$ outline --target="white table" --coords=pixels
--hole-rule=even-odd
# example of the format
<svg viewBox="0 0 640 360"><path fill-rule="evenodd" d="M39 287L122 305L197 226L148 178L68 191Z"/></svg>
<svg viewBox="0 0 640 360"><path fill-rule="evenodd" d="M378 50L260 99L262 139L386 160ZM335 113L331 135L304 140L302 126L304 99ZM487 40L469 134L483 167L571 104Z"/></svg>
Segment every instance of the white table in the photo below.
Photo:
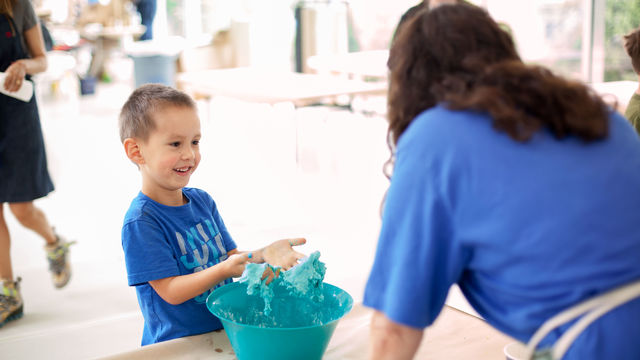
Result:
<svg viewBox="0 0 640 360"><path fill-rule="evenodd" d="M373 79L386 81L388 74L387 62L389 55L389 50L373 50L330 55L318 55L312 56L307 59L307 66L318 73L339 74L344 74L353 79Z"/></svg>
<svg viewBox="0 0 640 360"><path fill-rule="evenodd" d="M514 340L494 329L482 320L449 307L445 306L435 323L427 329L415 359L504 359L503 348ZM121 360L152 359L156 360L191 359L201 359L230 360L236 358L225 331L215 331L209 333L177 339L143 347L137 350L114 355L104 359ZM338 324L323 358L327 360L358 359L368 359L369 343L369 329L372 310L357 303L352 310Z"/></svg>
<svg viewBox="0 0 640 360"><path fill-rule="evenodd" d="M284 102L290 102L297 106L302 106L317 102L335 98L342 95L354 96L359 95L385 95L387 91L387 84L383 82L368 82L314 74L307 74L283 71L275 71L267 69L243 67L244 68L216 69L181 73L177 75L177 86L198 98L209 98L219 96L229 97L251 102L257 102L273 104Z"/></svg>
<svg viewBox="0 0 640 360"><path fill-rule="evenodd" d="M281 103L293 104L294 108L317 103L325 104L335 102L340 97L348 96L349 106L355 96L374 96L387 95L387 84L383 82L368 82L360 80L347 79L329 75L309 74L285 71L270 70L263 68L242 67L237 68L205 70L181 73L177 75L176 80L177 87L190 94L197 99L210 99L218 96L237 99L249 102L262 103L273 105ZM298 127L295 121L295 165L299 164Z"/></svg>

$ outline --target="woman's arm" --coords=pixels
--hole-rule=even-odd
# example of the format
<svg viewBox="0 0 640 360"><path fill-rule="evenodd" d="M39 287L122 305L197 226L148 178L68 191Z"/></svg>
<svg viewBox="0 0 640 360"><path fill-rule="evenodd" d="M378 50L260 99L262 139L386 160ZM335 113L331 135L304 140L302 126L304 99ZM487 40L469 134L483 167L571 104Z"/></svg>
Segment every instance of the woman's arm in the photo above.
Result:
<svg viewBox="0 0 640 360"><path fill-rule="evenodd" d="M245 268L248 258L248 254L239 254L235 249L229 252L229 258L224 261L206 269L192 274L171 277L150 281L149 283L162 299L173 305L178 305L203 293L228 278L241 276Z"/></svg>
<svg viewBox="0 0 640 360"><path fill-rule="evenodd" d="M402 325L394 322L388 318L381 312L375 311L372 318L370 336L371 348L370 359L375 360L396 360L413 359L414 356L421 342L423 334L423 330L416 329L411 327Z"/></svg>
<svg viewBox="0 0 640 360"><path fill-rule="evenodd" d="M39 23L24 32L25 41L27 45L28 51L31 57L30 59L17 60L24 63L26 67L26 73L31 75L46 71L47 67L47 60L43 37L40 23Z"/></svg>
<svg viewBox="0 0 640 360"><path fill-rule="evenodd" d="M47 62L45 48L40 25L39 23L24 32L24 36L31 58L20 59L15 61L5 70L6 76L4 84L4 88L11 92L17 91L21 86L26 74L34 74L42 72L47 69Z"/></svg>

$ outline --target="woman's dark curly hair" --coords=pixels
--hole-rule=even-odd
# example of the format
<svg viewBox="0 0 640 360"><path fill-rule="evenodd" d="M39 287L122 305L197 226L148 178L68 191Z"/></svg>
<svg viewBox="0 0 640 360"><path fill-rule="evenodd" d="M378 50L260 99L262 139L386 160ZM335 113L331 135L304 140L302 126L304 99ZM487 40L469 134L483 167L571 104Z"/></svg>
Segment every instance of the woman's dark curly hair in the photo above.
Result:
<svg viewBox="0 0 640 360"><path fill-rule="evenodd" d="M524 64L517 53L511 36L494 21L485 10L473 5L464 3L452 5L443 5L431 10L422 10L401 29L391 48L389 61L390 75L388 110L389 129L388 140L392 153L400 136L419 113L440 103L453 110L468 109L487 112L492 118L494 128L505 132L516 141L525 141L542 128L549 128L558 139L572 134L586 141L607 137L608 107L598 95L584 84L557 76L543 67Z"/></svg>

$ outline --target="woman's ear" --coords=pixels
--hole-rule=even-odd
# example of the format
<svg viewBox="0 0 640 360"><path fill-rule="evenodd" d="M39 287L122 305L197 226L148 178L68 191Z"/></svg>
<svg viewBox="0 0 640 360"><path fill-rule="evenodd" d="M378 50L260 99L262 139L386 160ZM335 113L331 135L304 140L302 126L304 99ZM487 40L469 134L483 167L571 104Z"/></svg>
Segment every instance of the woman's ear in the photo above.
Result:
<svg viewBox="0 0 640 360"><path fill-rule="evenodd" d="M133 162L138 165L144 164L145 162L141 152L139 140L134 138L126 138L123 143L126 155Z"/></svg>

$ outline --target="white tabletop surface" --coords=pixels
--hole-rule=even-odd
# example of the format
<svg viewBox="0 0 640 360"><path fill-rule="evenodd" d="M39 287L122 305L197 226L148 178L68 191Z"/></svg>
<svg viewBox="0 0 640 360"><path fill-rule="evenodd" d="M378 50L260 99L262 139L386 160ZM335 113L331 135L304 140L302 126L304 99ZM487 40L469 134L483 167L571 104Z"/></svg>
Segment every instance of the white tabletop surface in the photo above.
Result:
<svg viewBox="0 0 640 360"><path fill-rule="evenodd" d="M389 50L372 50L370 51L350 52L350 53L326 55L318 55L312 56L307 59L307 65L312 69L320 73L334 73L351 75L355 78L365 78L386 79L388 74L387 62L389 54Z"/></svg>
<svg viewBox="0 0 640 360"><path fill-rule="evenodd" d="M482 320L449 307L445 306L435 323L427 329L415 359L503 359L503 348L513 340L494 329ZM143 347L137 350L115 355L103 359L120 360L152 359L156 360L171 359L214 359L219 360L236 359L231 345L224 331L215 331L209 333L177 339ZM322 359L329 360L354 359L368 359L369 343L369 327L372 314L372 310L357 303L352 310L339 322Z"/></svg>
<svg viewBox="0 0 640 360"><path fill-rule="evenodd" d="M385 95L387 90L387 84L383 82L368 82L314 74L310 74L255 68L248 68L216 69L181 73L177 75L177 83L185 91L202 96L210 97L221 96L235 98L246 101L268 103L291 102L297 105L302 105L325 98L343 95Z"/></svg>

